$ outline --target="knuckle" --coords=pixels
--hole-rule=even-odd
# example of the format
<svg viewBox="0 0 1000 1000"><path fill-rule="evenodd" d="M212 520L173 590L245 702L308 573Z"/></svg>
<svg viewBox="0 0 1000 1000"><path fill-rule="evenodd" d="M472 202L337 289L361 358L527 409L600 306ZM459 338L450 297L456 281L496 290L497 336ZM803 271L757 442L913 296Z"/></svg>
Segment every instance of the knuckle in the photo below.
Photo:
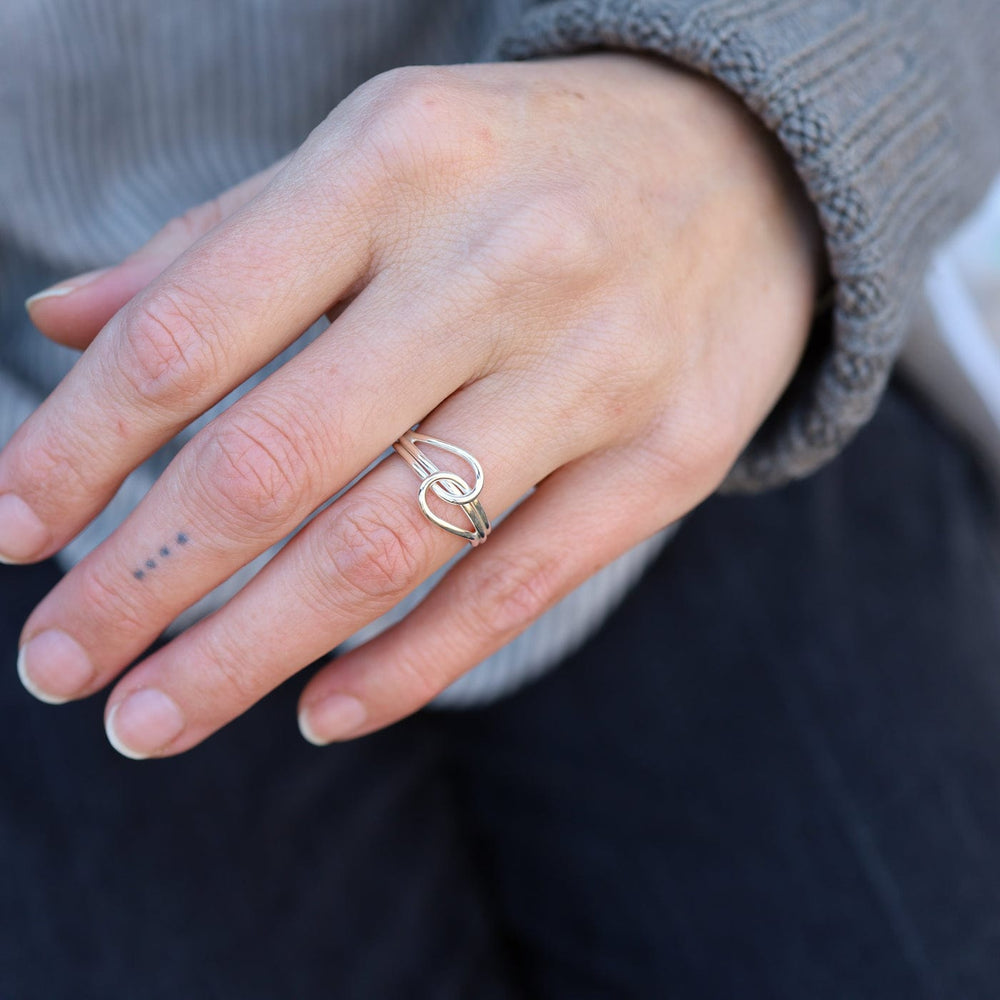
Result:
<svg viewBox="0 0 1000 1000"><path fill-rule="evenodd" d="M671 413L671 428L675 448L682 448L691 456L688 463L692 475L698 474L698 478L717 485L749 442L753 430L747 423L744 398L741 385L736 377L714 378L704 373L682 393L678 393L678 399Z"/></svg>
<svg viewBox="0 0 1000 1000"><path fill-rule="evenodd" d="M90 629L106 636L106 629L110 627L118 635L124 637L144 637L148 635L149 622L147 617L127 595L132 592L121 580L114 582L105 578L101 570L89 567L83 571L79 584L82 607L86 609L86 614Z"/></svg>
<svg viewBox="0 0 1000 1000"><path fill-rule="evenodd" d="M183 247L189 246L224 220L225 216L221 202L217 199L210 200L194 206L167 222L153 240L158 243L162 241L172 246Z"/></svg>
<svg viewBox="0 0 1000 1000"><path fill-rule="evenodd" d="M364 503L350 502L337 514L335 527L324 542L330 565L337 581L367 601L385 602L394 601L410 591L427 573L431 560L431 550L426 523L418 507L409 508L399 497L368 497Z"/></svg>
<svg viewBox="0 0 1000 1000"><path fill-rule="evenodd" d="M498 229L488 248L502 279L575 286L592 284L605 276L610 255L609 239L597 216L584 198L572 191L547 192L529 200L510 215Z"/></svg>
<svg viewBox="0 0 1000 1000"><path fill-rule="evenodd" d="M208 433L192 455L193 475L208 503L214 524L220 523L236 537L268 537L297 518L311 494L315 474L313 461L294 430L261 414L244 413L221 421Z"/></svg>
<svg viewBox="0 0 1000 1000"><path fill-rule="evenodd" d="M27 437L20 451L22 458L18 465L19 488L31 501L34 508L41 511L63 508L85 496L93 497L94 485L88 471L100 467L90 441L71 438L64 433L57 433L49 426L43 425Z"/></svg>
<svg viewBox="0 0 1000 1000"><path fill-rule="evenodd" d="M719 486L745 446L746 440L737 430L733 422L706 414L699 400L697 405L687 401L669 409L646 437L642 459L647 463L652 481L674 483L673 493L680 491L698 500L714 491Z"/></svg>
<svg viewBox="0 0 1000 1000"><path fill-rule="evenodd" d="M384 128L395 126L407 129L425 130L428 125L436 125L448 122L457 79L446 69L437 67L400 67L384 72L372 80L370 96L376 113L373 117Z"/></svg>
<svg viewBox="0 0 1000 1000"><path fill-rule="evenodd" d="M671 354L662 343L661 330L638 310L630 306L627 296L617 295L601 306L602 312L592 317L572 341L573 353L563 361L567 390L558 418L570 420L575 412L579 428L593 444L607 444L643 433L671 396L678 376L677 367Z"/></svg>
<svg viewBox="0 0 1000 1000"><path fill-rule="evenodd" d="M404 692L411 711L427 703L444 689L453 678L448 671L446 658L432 656L429 651L418 649L408 649L403 655L399 655L395 660L392 681L392 690L387 693L390 699L398 702L399 692Z"/></svg>
<svg viewBox="0 0 1000 1000"><path fill-rule="evenodd" d="M465 588L467 593L474 594L477 613L473 626L478 640L494 645L501 644L517 635L541 616L551 605L557 592L560 578L558 561L538 554L525 554L516 558L500 557L482 561L473 570L470 564L471 578Z"/></svg>
<svg viewBox="0 0 1000 1000"><path fill-rule="evenodd" d="M469 139L482 131L468 127L471 104L466 94L467 84L454 72L442 67L403 67L381 74L365 86L359 148L378 161L382 178L404 182L408 190L415 182L438 183L461 174L477 154L479 143Z"/></svg>
<svg viewBox="0 0 1000 1000"><path fill-rule="evenodd" d="M203 649L199 651L199 661L202 666L202 672L211 687L210 697L218 697L220 686L226 699L241 706L252 704L268 686L251 666L241 638L218 626L206 636Z"/></svg>
<svg viewBox="0 0 1000 1000"><path fill-rule="evenodd" d="M127 312L125 332L119 353L117 369L125 379L131 393L145 402L167 406L180 404L203 389L204 374L216 368L212 351L213 333L219 325L209 307L188 295L163 288L152 296L136 300Z"/></svg>

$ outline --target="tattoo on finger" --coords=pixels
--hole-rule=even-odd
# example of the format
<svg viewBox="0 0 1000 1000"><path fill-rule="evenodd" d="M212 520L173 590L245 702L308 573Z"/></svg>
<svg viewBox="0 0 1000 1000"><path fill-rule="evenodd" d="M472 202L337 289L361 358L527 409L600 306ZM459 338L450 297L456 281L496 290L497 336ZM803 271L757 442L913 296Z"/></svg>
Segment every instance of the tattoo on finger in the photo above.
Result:
<svg viewBox="0 0 1000 1000"><path fill-rule="evenodd" d="M159 563L155 557L147 557L140 568L133 570L133 577L137 580L141 581L145 579L148 573L158 568ZM183 532L178 532L174 538L174 544L182 547L188 545L190 541L189 536ZM165 544L159 547L158 551L158 555L161 560L171 557L173 551L169 545Z"/></svg>

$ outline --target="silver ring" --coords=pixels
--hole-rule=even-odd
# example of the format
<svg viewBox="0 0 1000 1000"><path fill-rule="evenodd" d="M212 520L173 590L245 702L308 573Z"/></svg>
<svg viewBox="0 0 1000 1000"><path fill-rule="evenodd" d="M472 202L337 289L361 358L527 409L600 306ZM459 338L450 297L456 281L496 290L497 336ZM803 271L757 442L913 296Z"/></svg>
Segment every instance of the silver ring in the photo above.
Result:
<svg viewBox="0 0 1000 1000"><path fill-rule="evenodd" d="M482 543L491 531L491 523L478 498L483 486L484 479L482 466L472 455L458 447L411 430L402 435L393 445L394 450L407 462L421 480L418 492L418 502L424 515L430 522L451 533L467 540L474 547ZM460 476L450 471L442 471L419 447L422 443L449 452L469 464L475 474L472 487ZM464 512L472 526L472 530L457 527L434 513L427 502L427 492L431 489L445 503L458 507Z"/></svg>

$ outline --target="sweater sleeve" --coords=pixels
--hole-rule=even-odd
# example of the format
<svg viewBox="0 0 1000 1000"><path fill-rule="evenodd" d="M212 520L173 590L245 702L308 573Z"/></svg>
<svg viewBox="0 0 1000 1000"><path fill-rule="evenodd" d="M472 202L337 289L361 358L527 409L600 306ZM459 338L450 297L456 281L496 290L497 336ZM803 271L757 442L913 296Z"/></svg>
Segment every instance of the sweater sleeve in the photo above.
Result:
<svg viewBox="0 0 1000 1000"><path fill-rule="evenodd" d="M785 395L731 471L724 488L731 490L763 489L812 472L835 455L874 412L903 341L925 268L934 245L973 207L1000 166L1000 4L995 0L724 0L557 0L531 4L515 28L499 41L495 54L503 58L526 58L608 48L654 53L713 77L737 94L783 145L815 206L823 229L835 295L832 315L817 320L807 355Z"/></svg>

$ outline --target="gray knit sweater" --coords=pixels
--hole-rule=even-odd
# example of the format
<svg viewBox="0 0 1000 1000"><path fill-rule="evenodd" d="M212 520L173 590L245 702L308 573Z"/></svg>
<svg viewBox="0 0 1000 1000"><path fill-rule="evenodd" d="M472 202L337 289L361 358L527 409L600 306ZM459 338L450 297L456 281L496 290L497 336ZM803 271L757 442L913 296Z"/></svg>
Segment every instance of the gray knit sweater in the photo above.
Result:
<svg viewBox="0 0 1000 1000"><path fill-rule="evenodd" d="M74 273L113 263L140 244L170 217L226 188L292 149L338 101L363 80L391 66L565 53L601 47L653 52L712 75L736 92L784 145L817 207L837 288L832 323L817 325L811 351L787 394L726 481L729 489L759 489L808 473L833 456L874 410L900 346L920 276L932 247L973 204L1000 163L1000 9L997 0L563 0L170 0L2 0L0 17L0 443L4 442L72 364L74 355L33 333L20 305L25 296ZM436 701L439 706L480 702L514 689L587 637L662 546L665 531L605 569L504 650L458 681ZM203 419L130 477L109 509L60 556L69 567L118 525ZM247 577L244 572L200 604L193 615L217 606Z"/></svg>

